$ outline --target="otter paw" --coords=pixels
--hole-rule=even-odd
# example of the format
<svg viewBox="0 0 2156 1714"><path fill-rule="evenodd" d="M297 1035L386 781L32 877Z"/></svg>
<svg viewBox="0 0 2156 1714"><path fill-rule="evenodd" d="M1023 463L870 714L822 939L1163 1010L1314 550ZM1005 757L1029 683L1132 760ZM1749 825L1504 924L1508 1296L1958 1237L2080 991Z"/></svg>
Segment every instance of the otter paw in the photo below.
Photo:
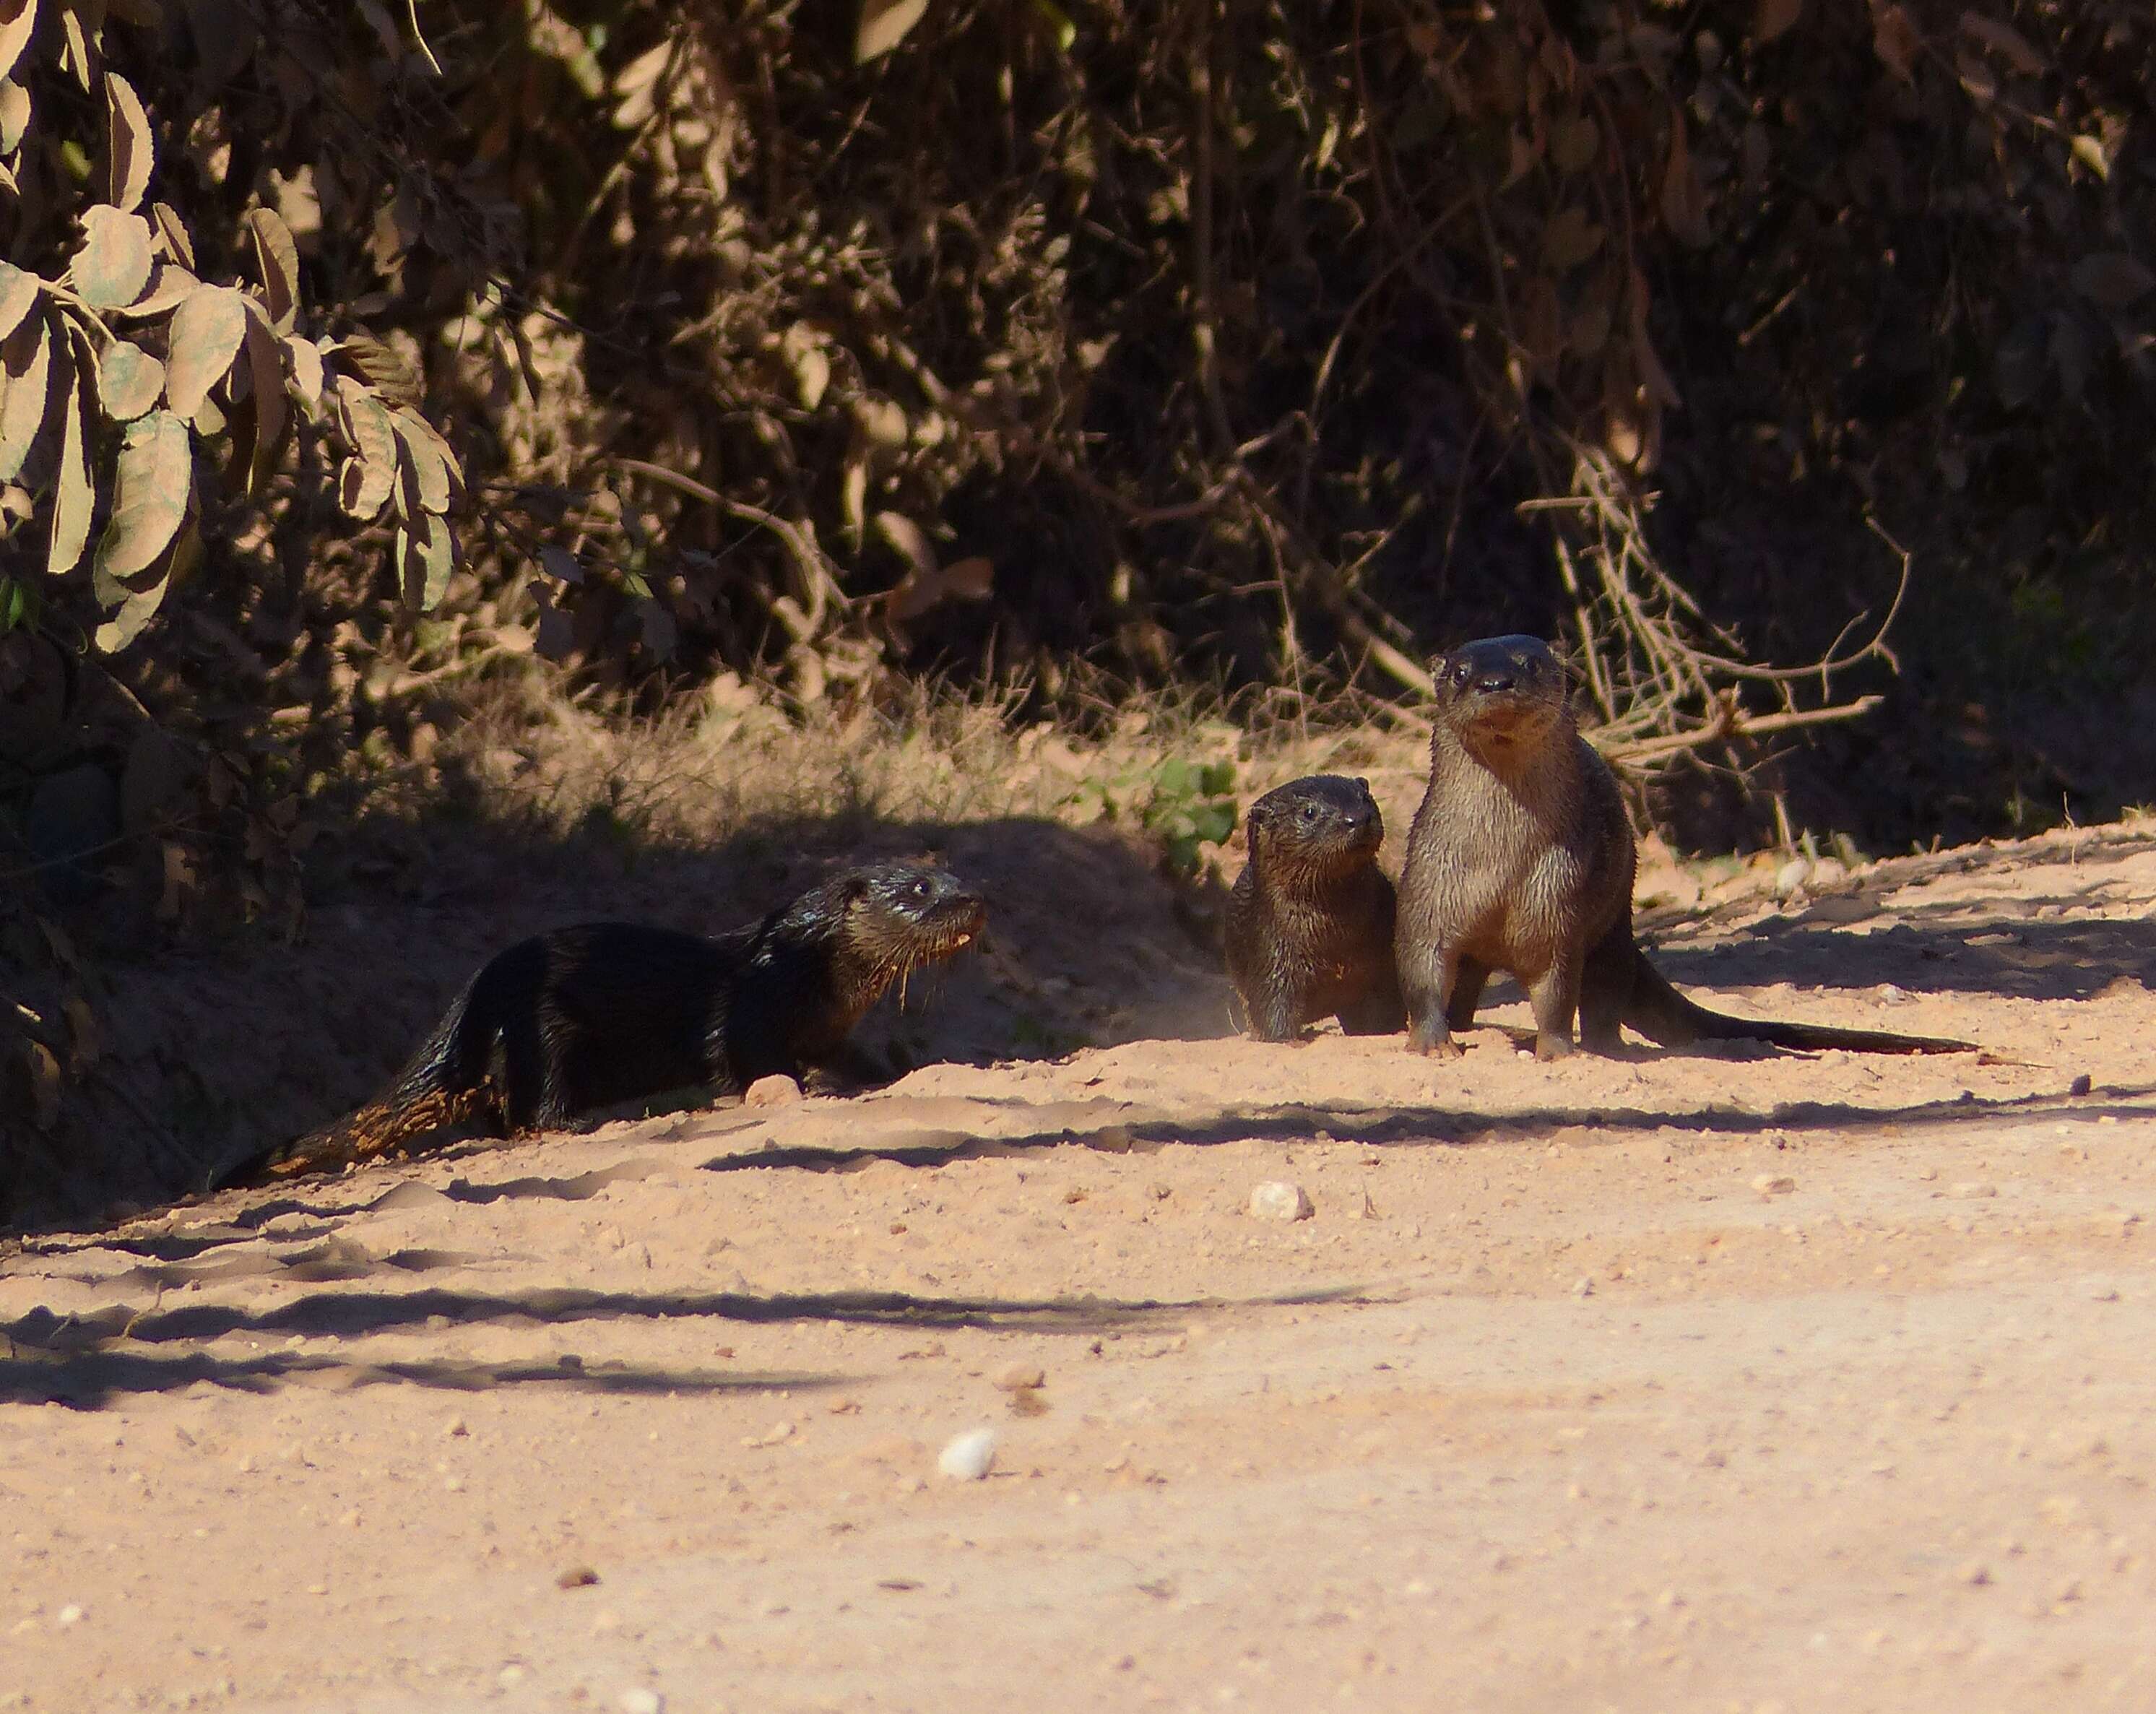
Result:
<svg viewBox="0 0 2156 1714"><path fill-rule="evenodd" d="M1574 1050L1574 1045L1569 1035L1559 1035L1543 1031L1537 1035L1535 1051L1537 1059L1541 1061L1552 1061L1569 1056Z"/></svg>

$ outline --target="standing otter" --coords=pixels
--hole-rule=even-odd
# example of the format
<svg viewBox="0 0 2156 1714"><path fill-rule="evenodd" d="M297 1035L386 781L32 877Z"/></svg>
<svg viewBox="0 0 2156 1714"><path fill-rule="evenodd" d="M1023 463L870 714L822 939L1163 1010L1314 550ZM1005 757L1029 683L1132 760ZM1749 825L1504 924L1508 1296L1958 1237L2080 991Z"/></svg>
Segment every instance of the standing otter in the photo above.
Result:
<svg viewBox="0 0 2156 1714"><path fill-rule="evenodd" d="M1537 1057L1548 1060L1570 1053L1575 1009L1583 1045L1599 1054L1615 1051L1622 1024L1664 1046L1712 1039L1755 1040L1786 1047L1907 1053L1969 1050L1973 1044L1946 1039L1728 1017L1688 1001L1651 967L1634 937L1630 918L1636 846L1612 770L1579 735L1568 711L1560 664L1538 639L1513 635L1471 642L1437 662L1430 783L1412 826L1399 889L1396 949L1413 1051L1459 1054L1449 1031L1468 1027L1490 972L1508 971L1526 988L1537 1024Z"/></svg>
<svg viewBox="0 0 2156 1714"><path fill-rule="evenodd" d="M557 929L518 943L492 958L470 983L387 1092L332 1126L255 1156L217 1175L210 1188L293 1176L376 1157L439 1126L492 1116L511 1135L559 1126L579 1111L699 1083L730 1094L773 1072L793 1075L839 1055L853 1027L894 982L967 946L986 920L982 898L938 869L892 864L844 870L751 926L713 939L649 926L605 922Z"/></svg>
<svg viewBox="0 0 2156 1714"><path fill-rule="evenodd" d="M1405 1013L1394 965L1394 888L1374 860L1383 836L1383 818L1363 779L1322 774L1297 779L1262 795L1245 816L1250 860L1231 892L1225 922L1227 966L1253 1038L1270 1041L1291 1040L1303 1024L1332 1014L1349 1034L1382 1034L1400 1029Z"/></svg>

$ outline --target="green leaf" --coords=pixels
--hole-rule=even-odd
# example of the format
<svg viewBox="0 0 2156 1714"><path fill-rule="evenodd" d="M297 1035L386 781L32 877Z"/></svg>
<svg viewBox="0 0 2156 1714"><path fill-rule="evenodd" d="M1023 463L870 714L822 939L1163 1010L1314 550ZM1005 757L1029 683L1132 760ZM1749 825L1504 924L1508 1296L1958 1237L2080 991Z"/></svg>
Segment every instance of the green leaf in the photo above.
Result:
<svg viewBox="0 0 2156 1714"><path fill-rule="evenodd" d="M263 300L275 331L280 335L290 332L295 324L299 281L299 262L295 243L284 220L271 208L259 207L250 212L247 223L263 288Z"/></svg>
<svg viewBox="0 0 2156 1714"><path fill-rule="evenodd" d="M367 385L349 376L338 375L335 382L341 425L355 453L340 474L340 502L349 515L362 521L375 518L391 495L398 470L398 441L387 411Z"/></svg>
<svg viewBox="0 0 2156 1714"><path fill-rule="evenodd" d="M424 511L396 534L406 604L419 611L428 611L440 603L456 562L454 540L444 518Z"/></svg>

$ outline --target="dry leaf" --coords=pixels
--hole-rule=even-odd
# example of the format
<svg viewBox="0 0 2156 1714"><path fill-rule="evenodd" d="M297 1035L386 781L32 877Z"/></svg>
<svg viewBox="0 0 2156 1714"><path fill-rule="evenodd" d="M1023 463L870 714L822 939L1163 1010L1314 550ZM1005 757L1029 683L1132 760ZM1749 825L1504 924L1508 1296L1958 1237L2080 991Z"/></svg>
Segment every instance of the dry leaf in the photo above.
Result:
<svg viewBox="0 0 2156 1714"><path fill-rule="evenodd" d="M53 348L52 331L49 317L40 312L24 320L0 344L0 370L6 377L5 394L0 394L0 482L12 482L19 473L47 414Z"/></svg>
<svg viewBox="0 0 2156 1714"><path fill-rule="evenodd" d="M4 338L20 325L38 300L40 282L38 275L0 260L0 338Z"/></svg>
<svg viewBox="0 0 2156 1714"><path fill-rule="evenodd" d="M104 80L107 111L107 199L118 208L132 211L146 192L154 163L154 143L147 117L139 97L128 80L116 73L108 73Z"/></svg>
<svg viewBox="0 0 2156 1714"><path fill-rule="evenodd" d="M152 261L151 227L141 217L109 204L95 204L80 216L85 239L69 263L74 288L88 305L100 310L129 305L140 298L150 280Z"/></svg>
<svg viewBox="0 0 2156 1714"><path fill-rule="evenodd" d="M2156 275L2137 259L2123 253L2101 252L2087 256L2073 268L2071 279L2076 291L2107 310L2120 310L2134 302L2156 285Z"/></svg>
<svg viewBox="0 0 2156 1714"><path fill-rule="evenodd" d="M192 484L192 449L187 428L179 417L169 411L157 411L130 427L116 461L115 500L96 557L97 569L108 577L127 578L146 572L166 552L186 518Z"/></svg>
<svg viewBox="0 0 2156 1714"><path fill-rule="evenodd" d="M1876 8L1874 18L1874 47L1876 56L1894 76L1904 82L1911 81L1916 60L1922 48L1922 38L1902 6L1891 3Z"/></svg>
<svg viewBox="0 0 2156 1714"><path fill-rule="evenodd" d="M164 364L129 341L116 338L98 357L97 382L100 403L107 418L123 424L136 420L153 407L162 393L165 379Z"/></svg>
<svg viewBox="0 0 2156 1714"><path fill-rule="evenodd" d="M268 208L256 207L248 215L247 224L259 275L263 283L263 298L274 332L280 335L291 332L295 321L299 281L299 259L293 236L280 215Z"/></svg>
<svg viewBox="0 0 2156 1714"><path fill-rule="evenodd" d="M248 319L241 293L231 288L201 285L185 298L173 314L170 326L166 396L172 409L184 419L195 417L212 387L231 370L245 336Z"/></svg>
<svg viewBox="0 0 2156 1714"><path fill-rule="evenodd" d="M1661 207L1665 225L1671 233L1690 249L1703 248L1711 239L1707 218L1705 191L1689 151L1684 119L1680 110L1673 121L1670 151L1661 191Z"/></svg>
<svg viewBox="0 0 2156 1714"><path fill-rule="evenodd" d="M54 383L61 413L61 444L54 494L47 570L51 575L63 575L78 564L87 545L97 495L89 466L78 367L71 340L57 343L53 355Z"/></svg>
<svg viewBox="0 0 2156 1714"><path fill-rule="evenodd" d="M1774 40L1794 26L1801 17L1804 0L1758 0L1753 33L1755 40L1763 44Z"/></svg>
<svg viewBox="0 0 2156 1714"><path fill-rule="evenodd" d="M37 21L38 0L0 0L0 76L12 74L28 45Z"/></svg>
<svg viewBox="0 0 2156 1714"><path fill-rule="evenodd" d="M892 49L910 32L925 13L927 0L862 0L860 19L856 36L855 61L860 64Z"/></svg>

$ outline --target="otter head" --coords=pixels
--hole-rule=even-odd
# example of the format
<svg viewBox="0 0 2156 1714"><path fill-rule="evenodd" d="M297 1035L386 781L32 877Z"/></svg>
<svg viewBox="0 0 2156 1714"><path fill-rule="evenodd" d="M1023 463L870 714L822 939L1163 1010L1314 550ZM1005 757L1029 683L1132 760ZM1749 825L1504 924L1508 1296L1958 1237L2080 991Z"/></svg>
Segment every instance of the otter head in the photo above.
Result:
<svg viewBox="0 0 2156 1714"><path fill-rule="evenodd" d="M1439 720L1476 758L1494 767L1529 757L1541 750L1556 728L1568 719L1565 676L1561 665L1545 644L1531 635L1508 635L1471 641L1437 660L1433 668Z"/></svg>
<svg viewBox="0 0 2156 1714"><path fill-rule="evenodd" d="M982 896L944 870L921 865L887 864L855 868L835 876L816 892L829 896L829 937L865 1010L893 981L902 981L913 970L948 957L971 942L984 926L987 910Z"/></svg>
<svg viewBox="0 0 2156 1714"><path fill-rule="evenodd" d="M1251 804L1245 818L1252 859L1270 879L1284 880L1306 875L1316 880L1361 867L1373 860L1384 836L1383 818L1364 779L1320 774L1297 779L1264 794Z"/></svg>

